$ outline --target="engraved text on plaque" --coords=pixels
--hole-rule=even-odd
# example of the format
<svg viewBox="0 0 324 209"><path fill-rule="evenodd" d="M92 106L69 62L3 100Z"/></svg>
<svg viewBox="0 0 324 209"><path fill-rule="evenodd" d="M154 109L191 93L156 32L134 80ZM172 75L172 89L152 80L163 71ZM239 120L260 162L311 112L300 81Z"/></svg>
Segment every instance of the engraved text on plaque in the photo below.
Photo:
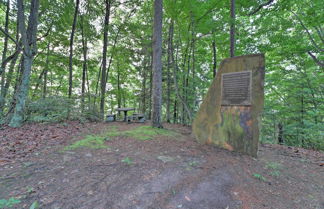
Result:
<svg viewBox="0 0 324 209"><path fill-rule="evenodd" d="M251 105L251 86L252 72L250 71L245 71L243 72L227 73L223 73L222 76L222 105Z"/></svg>

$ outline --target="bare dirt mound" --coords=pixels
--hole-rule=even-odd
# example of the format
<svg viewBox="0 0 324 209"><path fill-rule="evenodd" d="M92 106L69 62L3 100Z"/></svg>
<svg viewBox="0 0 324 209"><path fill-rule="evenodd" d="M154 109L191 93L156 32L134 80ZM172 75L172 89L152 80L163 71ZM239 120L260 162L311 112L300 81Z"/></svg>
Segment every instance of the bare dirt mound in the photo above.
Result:
<svg viewBox="0 0 324 209"><path fill-rule="evenodd" d="M0 199L16 198L21 203L13 204L13 208L29 208L32 203L38 201L40 208L61 209L83 208L142 209L169 209L184 208L188 209L285 208L323 208L324 185L323 168L319 164L323 159L323 154L307 151L269 145L260 147L259 158L255 159L237 154L213 147L197 144L191 135L190 128L174 125L165 125L167 129L172 130L177 134L162 134L151 139L135 139L130 133L121 135L111 134L100 149L92 149L87 147L69 150L64 149L73 142L80 140L90 133L95 134L109 130L113 126L121 132L134 129L142 125L135 124L114 123L110 124L98 123L81 124L73 122L69 122L65 124L47 125L28 125L19 129L10 129L6 127L0 131L1 158L10 160L3 160L0 169ZM14 154L7 149L15 150L11 143L20 139L19 148L28 147L29 143L37 142L36 148L29 150L26 155ZM34 138L28 137L27 141L23 140L21 134L31 129L34 134ZM54 136L60 135L59 140ZM21 153L19 149L15 153ZM10 158L6 154L10 153Z"/></svg>

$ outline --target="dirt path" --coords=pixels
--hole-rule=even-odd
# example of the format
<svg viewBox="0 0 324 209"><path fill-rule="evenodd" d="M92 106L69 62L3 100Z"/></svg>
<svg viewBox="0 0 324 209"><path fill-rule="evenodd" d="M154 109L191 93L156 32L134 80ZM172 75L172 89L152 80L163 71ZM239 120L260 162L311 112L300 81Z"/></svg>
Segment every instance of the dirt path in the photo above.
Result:
<svg viewBox="0 0 324 209"><path fill-rule="evenodd" d="M87 208L103 209L107 208L118 209L173 209L177 208L194 209L279 208L285 209L324 208L324 177L323 168L317 163L324 159L321 153L310 154L282 147L266 146L261 146L258 160L213 147L197 144L191 135L190 129L180 126L167 126L168 129L172 129L179 133L176 137L172 136L159 136L152 140L145 141L137 140L129 136L118 136L113 138L105 143L108 147L103 149L94 149L84 148L68 151L62 151L65 146L81 138L80 132L84 133L95 132L109 128L110 124L85 124L73 132L75 124L67 124L67 130L71 130L70 136L62 137L61 143L51 146L47 143L40 143L39 149L22 158L17 158L13 162L1 165L0 170L0 199L8 199L14 197L22 201L13 208L28 208L34 201L38 201L40 208L58 209ZM133 125L117 124L118 130L126 130L134 128L140 125ZM80 137L70 137L79 133Z"/></svg>

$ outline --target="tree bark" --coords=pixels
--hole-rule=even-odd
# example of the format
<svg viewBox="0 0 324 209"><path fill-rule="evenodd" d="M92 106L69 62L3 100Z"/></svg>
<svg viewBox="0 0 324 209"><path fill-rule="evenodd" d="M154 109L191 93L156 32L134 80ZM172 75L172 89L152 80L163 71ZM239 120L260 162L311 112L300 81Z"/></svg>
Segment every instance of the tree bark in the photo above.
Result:
<svg viewBox="0 0 324 209"><path fill-rule="evenodd" d="M118 108L121 108L121 104L122 100L121 95L121 86L120 77L120 73L119 62L117 62L117 104ZM122 115L121 114L119 110L118 112L118 116Z"/></svg>
<svg viewBox="0 0 324 209"><path fill-rule="evenodd" d="M217 77L216 76L217 70L217 56L216 52L217 54L216 43L214 39L212 43L213 53L213 78Z"/></svg>
<svg viewBox="0 0 324 209"><path fill-rule="evenodd" d="M155 0L154 3L154 13L153 36L153 84L152 107L152 125L153 127L162 128L161 118L162 106L162 17L163 0Z"/></svg>
<svg viewBox="0 0 324 209"><path fill-rule="evenodd" d="M87 64L87 50L88 52L87 40L84 34L83 18L81 18L81 28L82 38L83 56L83 63L82 80L81 98L81 111L84 112L85 100L85 86L86 82Z"/></svg>
<svg viewBox="0 0 324 209"><path fill-rule="evenodd" d="M280 122L278 125L278 140L279 144L284 144L283 131L283 126Z"/></svg>
<svg viewBox="0 0 324 209"><path fill-rule="evenodd" d="M8 0L6 9L5 22L5 27L4 32L8 34L9 19L10 5L10 0ZM8 48L8 36L6 35L5 34L4 41L2 56L2 61L4 61L6 58L6 56ZM2 81L4 81L5 74L6 62L2 62L1 61L0 71L0 75L2 75ZM3 89L3 83L5 82L1 82L1 86Z"/></svg>
<svg viewBox="0 0 324 209"><path fill-rule="evenodd" d="M111 1L109 0L105 0L105 13L104 28L103 53L103 58L101 76L101 89L100 108L100 115L103 120L104 118L104 114L105 100L106 86L106 82L107 64L107 56L108 38L108 32L110 13Z"/></svg>
<svg viewBox="0 0 324 209"><path fill-rule="evenodd" d="M150 55L150 85L149 94L151 99L149 99L149 113L148 117L150 121L152 118L152 103L153 87L153 51Z"/></svg>
<svg viewBox="0 0 324 209"><path fill-rule="evenodd" d="M21 35L22 43L24 47L23 52L23 70L21 83L17 91L16 98L16 103L14 113L9 125L13 127L20 127L24 119L24 113L25 103L28 95L30 79L31 70L34 56L37 50L36 45L36 38L38 22L38 18L39 0L32 0L30 7L30 12L27 30L26 31L25 20L24 7L23 0L17 0L18 13L18 17L19 31ZM29 45L30 42L33 45Z"/></svg>
<svg viewBox="0 0 324 209"><path fill-rule="evenodd" d="M170 111L171 105L171 72L172 64L171 53L173 53L172 47L173 45L173 39L174 27L174 23L171 19L171 23L169 27L168 47L168 53L167 60L168 64L167 73L167 122L170 123L171 121L171 115Z"/></svg>
<svg viewBox="0 0 324 209"><path fill-rule="evenodd" d="M3 97L3 93L5 90L4 91L5 81L6 65L7 63L3 61L6 59L6 58L8 46L8 36L6 35L5 34L4 41L2 56L2 59L0 69L1 82L0 87L1 87L0 100L0 116L1 116L3 112L3 108L5 101L5 97ZM8 34L9 19L10 5L10 0L8 0L6 7L5 22L5 26L4 33L7 34Z"/></svg>
<svg viewBox="0 0 324 209"><path fill-rule="evenodd" d="M69 90L68 95L70 99L72 96L73 80L72 82L73 76L73 52L74 36L76 28L77 19L79 8L80 0L76 0L76 4L75 8L73 21L71 34L70 35L70 43L69 60Z"/></svg>
<svg viewBox="0 0 324 209"><path fill-rule="evenodd" d="M146 112L146 97L147 91L146 87L147 77L147 60L148 59L144 58L144 62L143 65L144 63L142 74L143 79L142 82L142 110L141 110L144 115Z"/></svg>
<svg viewBox="0 0 324 209"><path fill-rule="evenodd" d="M46 98L47 92L47 76L49 68L49 61L50 47L50 43L48 43L47 47L47 51L46 62L44 74L43 87L43 98Z"/></svg>
<svg viewBox="0 0 324 209"><path fill-rule="evenodd" d="M2 78L5 80L5 84L4 85L1 89L0 102L0 115L2 115L4 110L4 108L6 104L6 98L8 91L10 85L12 80L13 76L14 69L19 56L18 53L13 59L9 67L8 73L6 73L6 79Z"/></svg>

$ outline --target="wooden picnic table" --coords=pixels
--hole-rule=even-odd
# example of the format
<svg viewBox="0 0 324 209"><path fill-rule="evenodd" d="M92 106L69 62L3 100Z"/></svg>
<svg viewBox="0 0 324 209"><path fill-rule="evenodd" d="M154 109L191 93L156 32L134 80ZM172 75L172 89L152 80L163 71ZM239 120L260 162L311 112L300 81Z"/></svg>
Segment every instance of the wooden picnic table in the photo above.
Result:
<svg viewBox="0 0 324 209"><path fill-rule="evenodd" d="M127 120L127 113L128 111L132 111L136 109L135 108L125 107L123 108L117 108L116 110L119 112L124 112L124 122L128 121Z"/></svg>

